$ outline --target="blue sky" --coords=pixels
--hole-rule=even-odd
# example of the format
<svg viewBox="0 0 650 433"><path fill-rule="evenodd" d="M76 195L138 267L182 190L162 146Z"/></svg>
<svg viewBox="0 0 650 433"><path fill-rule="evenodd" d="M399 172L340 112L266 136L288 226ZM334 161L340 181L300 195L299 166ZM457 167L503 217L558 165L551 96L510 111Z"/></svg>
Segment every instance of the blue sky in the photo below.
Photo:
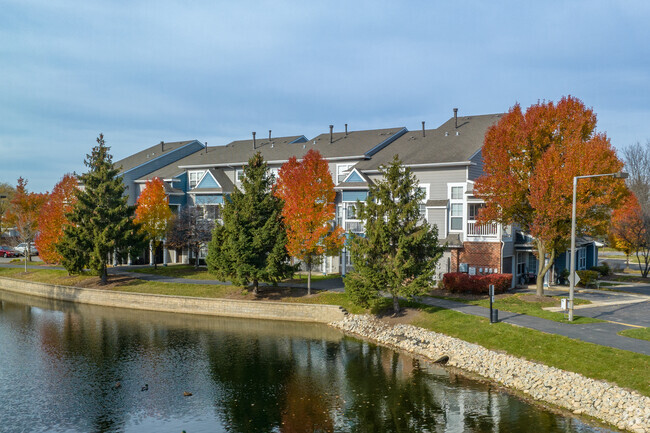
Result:
<svg viewBox="0 0 650 433"><path fill-rule="evenodd" d="M451 117L456 106L460 115L505 112L516 102L526 107L540 100L557 100L568 93L580 98L598 114L598 130L606 132L617 149L650 138L650 1L436 2L432 1L293 1L117 1L4 0L0 9L0 181L14 184L19 175L28 179L30 190L49 191L65 172L85 172L83 160L102 131L116 160L162 141L196 139L214 146L249 137L252 130L261 134L314 136L327 131L330 123L339 131L348 122L351 130L400 126L418 130L423 119L433 128Z"/></svg>

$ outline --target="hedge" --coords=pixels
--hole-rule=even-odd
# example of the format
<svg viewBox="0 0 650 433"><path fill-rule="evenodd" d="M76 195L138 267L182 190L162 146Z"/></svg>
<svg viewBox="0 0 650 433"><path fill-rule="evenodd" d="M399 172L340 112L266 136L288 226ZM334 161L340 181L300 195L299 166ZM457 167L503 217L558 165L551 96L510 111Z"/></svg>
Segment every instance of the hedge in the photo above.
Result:
<svg viewBox="0 0 650 433"><path fill-rule="evenodd" d="M599 272L594 270L580 270L576 272L580 279L578 284L584 287L595 284L599 276Z"/></svg>
<svg viewBox="0 0 650 433"><path fill-rule="evenodd" d="M459 293L488 294L490 285L495 285L495 293L503 293L511 287L512 278L512 274L497 274L477 275L471 276L465 273L457 273L446 273L443 277L443 287L450 292Z"/></svg>

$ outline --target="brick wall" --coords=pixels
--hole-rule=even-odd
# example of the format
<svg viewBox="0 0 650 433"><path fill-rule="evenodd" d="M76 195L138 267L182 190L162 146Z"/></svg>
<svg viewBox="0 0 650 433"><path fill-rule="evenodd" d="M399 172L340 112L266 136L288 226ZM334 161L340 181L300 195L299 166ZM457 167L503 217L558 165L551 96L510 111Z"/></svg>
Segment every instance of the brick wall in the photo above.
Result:
<svg viewBox="0 0 650 433"><path fill-rule="evenodd" d="M478 268L496 268L499 273L501 272L501 258L500 256L501 244L493 242L463 242L463 249L456 249L452 250L452 271L458 271L458 265L461 263L466 263L471 267L476 267L478 273Z"/></svg>

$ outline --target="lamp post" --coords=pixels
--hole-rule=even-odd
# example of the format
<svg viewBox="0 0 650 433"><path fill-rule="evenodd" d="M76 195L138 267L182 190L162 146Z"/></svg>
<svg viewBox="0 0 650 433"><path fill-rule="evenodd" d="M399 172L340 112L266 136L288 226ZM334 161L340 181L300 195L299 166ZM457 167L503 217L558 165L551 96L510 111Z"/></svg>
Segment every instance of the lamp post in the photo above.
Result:
<svg viewBox="0 0 650 433"><path fill-rule="evenodd" d="M624 179L628 177L628 173L622 172L613 173L577 176L573 177L573 187L572 210L571 237L571 243L570 272L569 279L570 283L569 298L569 307L568 320L573 322L573 302L574 298L576 265L575 260L575 243L576 221L576 210L577 188L577 183L578 179L612 176L612 177L617 178Z"/></svg>

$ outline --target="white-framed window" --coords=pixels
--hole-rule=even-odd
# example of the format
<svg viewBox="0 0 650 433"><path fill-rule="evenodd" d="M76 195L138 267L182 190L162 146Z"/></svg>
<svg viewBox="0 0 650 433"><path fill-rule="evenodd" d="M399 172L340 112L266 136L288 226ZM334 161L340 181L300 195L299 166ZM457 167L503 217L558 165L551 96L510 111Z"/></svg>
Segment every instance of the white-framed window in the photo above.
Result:
<svg viewBox="0 0 650 433"><path fill-rule="evenodd" d="M468 206L468 220L472 220L473 221L477 220L479 213L480 209L484 208L486 204L482 203L469 203Z"/></svg>
<svg viewBox="0 0 650 433"><path fill-rule="evenodd" d="M448 186L449 202L449 232L454 231L458 232L463 230L464 212L464 208L465 204L464 199L465 184L451 184Z"/></svg>
<svg viewBox="0 0 650 433"><path fill-rule="evenodd" d="M188 176L189 188L191 189L197 186L199 182L205 173L205 170L193 170L195 171L190 171L188 172Z"/></svg>
<svg viewBox="0 0 650 433"><path fill-rule="evenodd" d="M344 164L337 164L337 172L336 183L338 184L342 182L349 174L351 169L355 164L353 163L348 163Z"/></svg>
<svg viewBox="0 0 650 433"><path fill-rule="evenodd" d="M421 184L418 188L424 193L423 197L421 200L419 208L420 212L420 216L423 220L427 220L427 218L426 203L429 198L429 193L430 185L428 184Z"/></svg>
<svg viewBox="0 0 650 433"><path fill-rule="evenodd" d="M235 172L235 179L236 183L241 183L244 177L244 173L243 169L236 169Z"/></svg>
<svg viewBox="0 0 650 433"><path fill-rule="evenodd" d="M582 270L587 268L586 267L586 248L580 248L577 253L578 255L578 269Z"/></svg>
<svg viewBox="0 0 650 433"><path fill-rule="evenodd" d="M273 176L275 181L277 182L279 175L279 168L277 167L273 167L269 169L269 174Z"/></svg>
<svg viewBox="0 0 650 433"><path fill-rule="evenodd" d="M450 203L450 231L462 231L463 213L463 203Z"/></svg>
<svg viewBox="0 0 650 433"><path fill-rule="evenodd" d="M351 220L356 219L356 205L354 204L348 203L346 207L346 219L347 219Z"/></svg>

